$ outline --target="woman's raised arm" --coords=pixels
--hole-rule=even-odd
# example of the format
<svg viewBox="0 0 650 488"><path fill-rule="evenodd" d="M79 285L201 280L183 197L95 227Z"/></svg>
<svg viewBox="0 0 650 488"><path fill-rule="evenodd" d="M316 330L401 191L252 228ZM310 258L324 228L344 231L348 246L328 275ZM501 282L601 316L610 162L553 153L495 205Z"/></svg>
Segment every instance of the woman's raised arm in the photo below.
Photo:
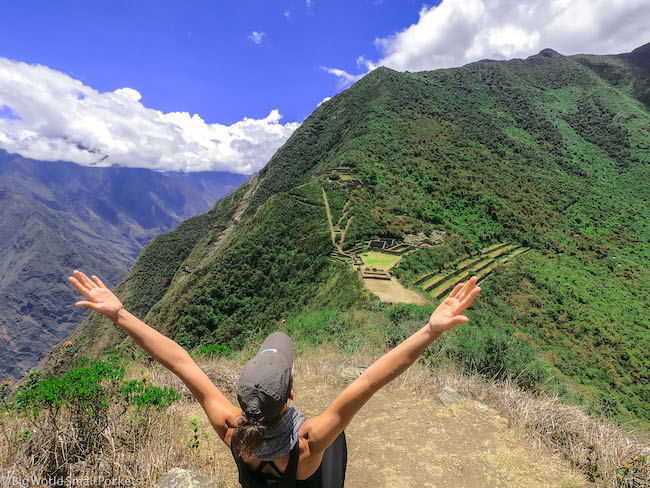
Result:
<svg viewBox="0 0 650 488"><path fill-rule="evenodd" d="M331 405L320 415L305 422L304 430L312 451L322 452L331 444L374 393L398 376L414 363L427 347L435 341L443 332L469 320L463 313L469 307L480 292L480 288L476 287L477 277L473 276L467 283L457 285L447 298L436 308L427 324L396 347L377 360L337 397Z"/></svg>
<svg viewBox="0 0 650 488"><path fill-rule="evenodd" d="M218 389L201 369L196 364L187 351L170 339L149 326L125 310L121 302L101 281L98 277L93 275L91 280L82 272L75 270L69 280L86 299L75 304L106 316L129 335L134 341L154 359L179 377L189 389L204 409L211 423L223 440L227 430L227 419L241 414L241 410L233 405Z"/></svg>

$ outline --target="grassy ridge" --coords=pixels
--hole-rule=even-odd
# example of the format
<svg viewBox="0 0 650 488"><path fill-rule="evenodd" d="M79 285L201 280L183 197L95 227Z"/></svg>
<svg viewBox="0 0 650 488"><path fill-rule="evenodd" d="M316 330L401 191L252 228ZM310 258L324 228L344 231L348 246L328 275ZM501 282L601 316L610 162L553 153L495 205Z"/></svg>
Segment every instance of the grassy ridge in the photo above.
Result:
<svg viewBox="0 0 650 488"><path fill-rule="evenodd" d="M280 194L270 198L238 232L231 245L225 248L193 273L176 289L169 292L175 302L164 302L155 306L148 318L159 324L182 344L191 347L203 339L240 348L247 343L252 333L263 333L274 328L289 310L300 310L317 297L320 290L332 277L351 272L347 269L333 269L327 256L331 248L324 207L305 203L298 203L290 195ZM345 299L351 305L359 295L359 291ZM329 299L341 302L342 298L335 293Z"/></svg>

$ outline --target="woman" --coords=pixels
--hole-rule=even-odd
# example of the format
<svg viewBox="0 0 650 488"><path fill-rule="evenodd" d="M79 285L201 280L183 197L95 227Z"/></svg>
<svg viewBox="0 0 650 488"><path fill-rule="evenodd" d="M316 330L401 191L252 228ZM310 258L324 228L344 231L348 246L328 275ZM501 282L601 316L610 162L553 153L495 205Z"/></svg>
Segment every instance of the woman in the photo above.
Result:
<svg viewBox="0 0 650 488"><path fill-rule="evenodd" d="M95 276L90 279L76 269L69 280L86 299L75 304L106 316L133 338L135 342L156 360L175 374L184 382L201 405L218 435L231 450L238 466L240 483L245 488L268 486L310 488L337 488L343 486L346 458L343 430L375 392L405 371L445 331L469 320L463 313L472 303L480 291L475 275L466 283L458 284L432 314L427 324L370 366L331 403L320 416L306 420L296 408L287 406L287 400L295 398L292 386L293 360L293 345L287 335L277 331L266 339L257 355L244 365L238 388L238 398L241 408L234 406L217 388L181 346L145 324L125 310L117 297Z"/></svg>

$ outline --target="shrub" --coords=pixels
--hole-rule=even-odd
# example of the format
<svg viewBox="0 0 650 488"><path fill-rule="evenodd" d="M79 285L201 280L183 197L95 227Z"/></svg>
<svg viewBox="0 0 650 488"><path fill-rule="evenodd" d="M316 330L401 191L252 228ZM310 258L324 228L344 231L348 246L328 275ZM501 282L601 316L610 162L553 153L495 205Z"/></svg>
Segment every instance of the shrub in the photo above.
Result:
<svg viewBox="0 0 650 488"><path fill-rule="evenodd" d="M227 345L219 344L210 344L208 345L200 346L196 352L197 356L206 358L210 358L218 356L230 357L233 353L231 348Z"/></svg>
<svg viewBox="0 0 650 488"><path fill-rule="evenodd" d="M496 379L512 378L516 384L528 388L537 386L547 378L548 374L545 365L538 359L529 344L503 331L485 328L460 327L451 346L451 354L455 360L462 364L467 371L480 374L484 376Z"/></svg>
<svg viewBox="0 0 650 488"><path fill-rule="evenodd" d="M31 463L39 468L44 477L62 477L70 474L70 465L83 462L90 462L110 446L105 434L118 419L130 411L133 415L129 419L132 426L131 431L119 433L123 437L132 437L131 446L144 437L156 418L156 413L166 410L180 395L169 387L162 388L147 384L146 378L124 381L125 369L119 357L114 354L103 360L91 361L87 358L79 358L79 366L63 374L45 374L39 371L29 371L19 386L14 402L10 404L3 398L4 408L27 420L30 428L5 440L14 444L9 452L31 459Z"/></svg>

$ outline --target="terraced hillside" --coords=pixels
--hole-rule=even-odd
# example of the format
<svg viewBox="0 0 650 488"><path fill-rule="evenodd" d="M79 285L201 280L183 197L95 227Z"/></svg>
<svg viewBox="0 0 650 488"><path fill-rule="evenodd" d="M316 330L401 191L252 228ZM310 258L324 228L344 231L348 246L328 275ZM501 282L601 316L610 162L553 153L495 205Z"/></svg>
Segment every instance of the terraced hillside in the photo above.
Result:
<svg viewBox="0 0 650 488"><path fill-rule="evenodd" d="M498 265L503 264L520 255L530 250L530 248L506 243L499 243L487 247L478 254L463 260L454 267L444 269L435 273L430 273L417 280L415 284L420 286L434 297L438 299L451 291L455 285L474 275L479 276L479 283L483 281L487 276L495 270Z"/></svg>
<svg viewBox="0 0 650 488"><path fill-rule="evenodd" d="M241 349L285 319L303 339L312 342L324 337L352 350L371 340L390 347L412 327L409 317L426 315L431 306L389 307L365 291L357 272L328 256L338 246L343 252L376 236L388 239L445 231L445 242L403 257L392 271L407 286L433 272L423 283L438 297L467 271L486 275L481 298L470 313L473 327L460 327L448 336L448 347L431 356L431 361L450 361L491 377L513 377L526 387L552 389L568 401L584 404L593 414L650 423L650 303L650 185L650 115L647 96L650 91L650 44L623 56L566 56L547 49L525 60L477 62L458 69L403 74L381 67L315 110L255 178L221 201L210 212L150 241L119 291L128 307L188 348L214 343ZM82 324L74 336L87 335L87 352L96 354L119 343L125 337L94 316ZM337 168L348 168L355 180L331 178Z"/></svg>

